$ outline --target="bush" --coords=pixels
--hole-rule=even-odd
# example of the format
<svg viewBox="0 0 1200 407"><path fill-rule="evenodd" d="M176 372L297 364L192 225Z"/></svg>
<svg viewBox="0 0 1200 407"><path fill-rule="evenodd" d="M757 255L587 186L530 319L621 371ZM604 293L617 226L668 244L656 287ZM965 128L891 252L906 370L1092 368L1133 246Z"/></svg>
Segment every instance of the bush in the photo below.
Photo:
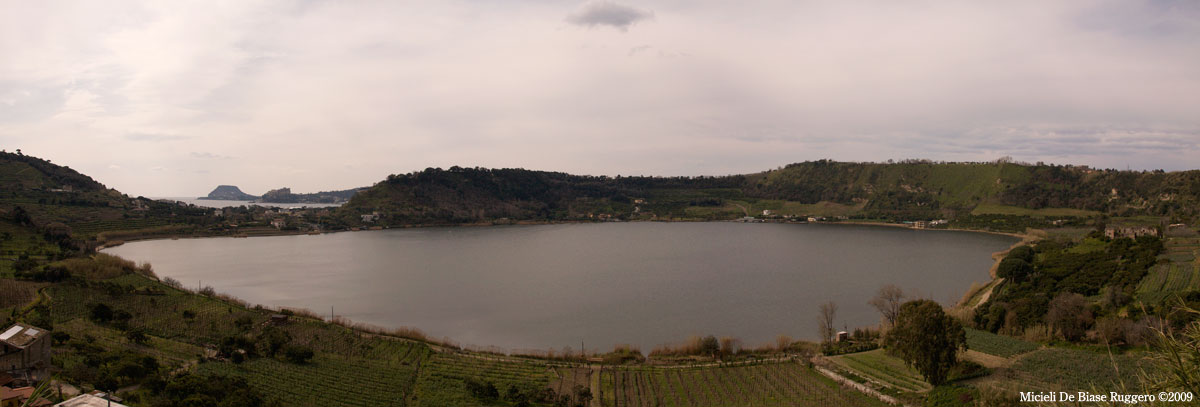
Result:
<svg viewBox="0 0 1200 407"><path fill-rule="evenodd" d="M879 348L879 344L874 341L848 341L846 342L830 342L821 344L821 351L823 355L829 356L853 353L869 351Z"/></svg>
<svg viewBox="0 0 1200 407"><path fill-rule="evenodd" d="M288 345L283 348L285 358L290 362L297 364L304 364L309 363L314 356L314 353L312 349L301 345Z"/></svg>
<svg viewBox="0 0 1200 407"><path fill-rule="evenodd" d="M90 319L99 323L104 323L113 319L113 310L108 305L101 303L91 305L90 310Z"/></svg>
<svg viewBox="0 0 1200 407"><path fill-rule="evenodd" d="M486 403L495 402L499 397L499 392L493 383L486 381L482 381L474 379L466 379L465 384L468 392L476 399Z"/></svg>

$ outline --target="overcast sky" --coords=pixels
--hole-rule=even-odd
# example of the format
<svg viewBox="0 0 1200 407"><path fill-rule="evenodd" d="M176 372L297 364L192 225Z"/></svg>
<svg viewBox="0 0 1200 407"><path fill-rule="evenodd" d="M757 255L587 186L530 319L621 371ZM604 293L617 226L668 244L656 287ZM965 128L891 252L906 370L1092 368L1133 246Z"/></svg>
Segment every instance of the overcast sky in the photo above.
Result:
<svg viewBox="0 0 1200 407"><path fill-rule="evenodd" d="M998 157L1121 168L1200 169L1200 3L1188 1L805 2L801 1L390 1L77 2L0 0L0 148L33 154L77 169L129 195L198 197L219 184L235 184L251 194L286 185L301 193L369 185L392 173L451 166L519 167L585 174L708 175L753 172L810 159L881 161L889 159L992 160Z"/></svg>

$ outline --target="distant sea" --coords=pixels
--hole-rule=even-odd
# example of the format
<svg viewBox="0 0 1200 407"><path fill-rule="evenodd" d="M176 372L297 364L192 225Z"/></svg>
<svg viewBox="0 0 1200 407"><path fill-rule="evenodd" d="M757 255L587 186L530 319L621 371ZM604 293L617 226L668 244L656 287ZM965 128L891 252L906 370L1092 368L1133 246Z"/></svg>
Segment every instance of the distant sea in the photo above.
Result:
<svg viewBox="0 0 1200 407"><path fill-rule="evenodd" d="M162 200L169 200L180 201L202 207L217 208L256 205L266 207L289 208L314 207L336 207L342 204L310 203L265 203L248 201L228 200L214 200L200 199L196 197L152 197L149 199Z"/></svg>

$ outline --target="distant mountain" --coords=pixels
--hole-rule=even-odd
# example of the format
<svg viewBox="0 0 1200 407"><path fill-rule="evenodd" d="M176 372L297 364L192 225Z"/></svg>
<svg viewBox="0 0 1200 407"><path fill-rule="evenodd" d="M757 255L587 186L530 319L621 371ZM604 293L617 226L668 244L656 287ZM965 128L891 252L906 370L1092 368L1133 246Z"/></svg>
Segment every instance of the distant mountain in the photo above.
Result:
<svg viewBox="0 0 1200 407"><path fill-rule="evenodd" d="M269 191L261 197L260 202L269 203L322 203L329 204L346 202L358 192L367 188L363 187L337 191L325 191L314 193L294 193L286 187Z"/></svg>
<svg viewBox="0 0 1200 407"><path fill-rule="evenodd" d="M839 216L853 219L894 220L964 219L970 216L1030 215L1036 217L1153 216L1169 218L1173 222L1192 222L1200 218L1200 171L1169 172L1101 170L1090 167L1015 163L1004 160L993 162L957 163L910 160L893 163L860 163L823 160L799 163L759 173L713 177L598 177L519 169L449 168L394 175L358 194L338 210L339 217L350 225L369 218L374 224L391 225L604 219L678 219L701 220L732 219L748 215Z"/></svg>
<svg viewBox="0 0 1200 407"><path fill-rule="evenodd" d="M258 199L260 197L244 193L237 186L229 185L219 185L205 197L201 197L197 199L214 200L224 200L249 201Z"/></svg>

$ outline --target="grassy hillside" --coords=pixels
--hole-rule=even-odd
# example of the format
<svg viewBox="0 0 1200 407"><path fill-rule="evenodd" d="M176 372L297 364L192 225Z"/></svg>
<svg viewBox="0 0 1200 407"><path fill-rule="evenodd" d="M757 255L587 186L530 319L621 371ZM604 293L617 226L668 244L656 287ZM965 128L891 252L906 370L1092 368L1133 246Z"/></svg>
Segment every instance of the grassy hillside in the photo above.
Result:
<svg viewBox="0 0 1200 407"><path fill-rule="evenodd" d="M36 256L43 256L83 249L101 233L108 231L150 229L172 226L195 226L207 224L209 210L140 198L131 198L67 167L57 165L35 157L4 152L0 154L0 239L5 255L20 255L27 251ZM18 234L47 235L46 242L21 242ZM4 238L4 231L13 234L13 239Z"/></svg>
<svg viewBox="0 0 1200 407"><path fill-rule="evenodd" d="M1174 172L1141 172L1102 170L1071 166L1028 165L1005 162L981 163L938 163L923 161L892 163L848 163L822 160L795 164L761 173L719 177L595 177L516 169L450 168L395 175L358 194L337 212L347 224L360 224L359 214L379 214L383 225L469 223L520 220L544 221L596 219L600 215L622 219L729 219L771 211L778 215L827 216L891 221L969 218L973 216L1009 216L1046 219L1148 216L1184 222L1196 221L1200 199L1200 171Z"/></svg>

